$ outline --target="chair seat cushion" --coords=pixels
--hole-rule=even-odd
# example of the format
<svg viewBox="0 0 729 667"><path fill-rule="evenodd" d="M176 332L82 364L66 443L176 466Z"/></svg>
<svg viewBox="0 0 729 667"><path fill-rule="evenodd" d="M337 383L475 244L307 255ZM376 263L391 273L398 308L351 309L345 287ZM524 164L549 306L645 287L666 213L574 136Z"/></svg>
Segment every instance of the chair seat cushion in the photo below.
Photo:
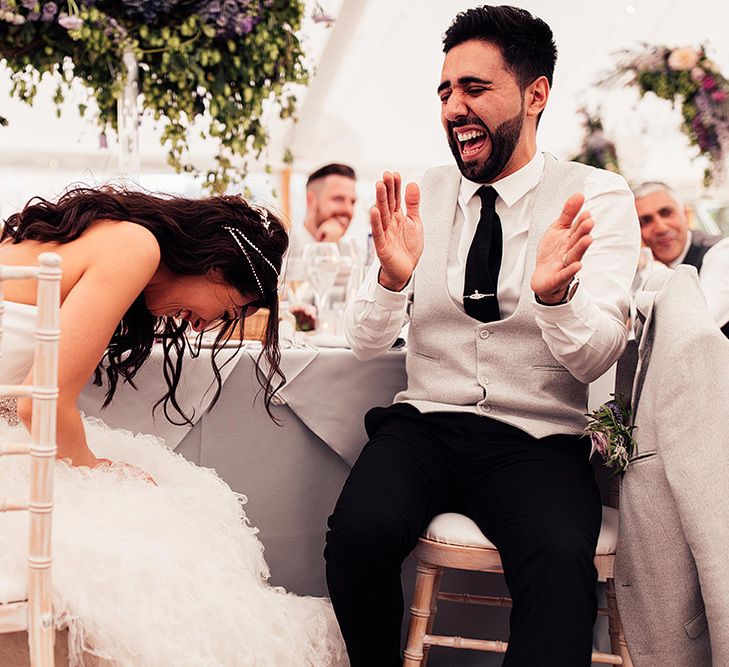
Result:
<svg viewBox="0 0 729 667"><path fill-rule="evenodd" d="M25 570L15 575L11 573L0 570L0 604L25 600L27 599L27 580Z"/></svg>
<svg viewBox="0 0 729 667"><path fill-rule="evenodd" d="M461 514L455 513L444 513L433 518L426 530L424 536L428 539L440 543L488 549L496 549L492 542L481 532L473 520ZM601 528L596 551L597 555L615 554L617 544L618 528L618 510L610 507L603 507Z"/></svg>

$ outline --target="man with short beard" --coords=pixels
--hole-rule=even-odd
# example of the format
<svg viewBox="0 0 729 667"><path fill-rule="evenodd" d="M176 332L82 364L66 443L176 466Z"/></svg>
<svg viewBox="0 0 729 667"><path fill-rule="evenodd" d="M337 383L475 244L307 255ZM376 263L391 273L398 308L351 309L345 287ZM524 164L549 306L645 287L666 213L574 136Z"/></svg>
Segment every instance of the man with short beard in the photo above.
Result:
<svg viewBox="0 0 729 667"><path fill-rule="evenodd" d="M596 615L594 554L601 522L601 500L588 459L591 444L583 436L588 384L612 365L626 345L630 287L639 256L639 231L631 192L621 176L574 163L564 163L536 150L537 123L548 99L557 52L549 26L520 8L484 6L458 15L444 36L445 57L439 88L443 125L457 164L427 171L419 188L412 183L404 190L405 212L400 211L401 179L387 171L376 187L376 206L369 212L378 262L345 315L348 338L356 355L364 360L386 352L409 316L407 387L390 407L370 410L365 419L369 440L351 472L330 519L325 553L329 589L353 667L394 667L400 663L400 638L403 609L400 567L435 514L455 511L469 516L499 549L513 602L505 667L531 667L548 663L568 667L587 667L590 663L592 628Z"/></svg>

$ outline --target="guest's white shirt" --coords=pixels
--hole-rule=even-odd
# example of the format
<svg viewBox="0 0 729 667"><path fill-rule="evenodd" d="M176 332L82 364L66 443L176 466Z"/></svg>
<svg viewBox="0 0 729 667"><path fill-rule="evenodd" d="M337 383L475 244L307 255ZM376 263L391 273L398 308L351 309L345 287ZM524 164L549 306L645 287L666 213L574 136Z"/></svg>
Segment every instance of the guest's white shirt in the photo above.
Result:
<svg viewBox="0 0 729 667"><path fill-rule="evenodd" d="M719 241L707 251L704 257L699 275L699 281L706 298L709 312L713 318L720 327L729 322L729 236ZM690 248L692 239L691 231L689 229L685 246L679 257L670 264L669 268L674 269L683 262Z"/></svg>
<svg viewBox="0 0 729 667"><path fill-rule="evenodd" d="M532 301L535 318L545 341L555 358L579 380L590 383L613 364L624 348L627 338L626 321L629 313L630 289L637 265L640 246L640 232L632 193L622 176L596 169L587 178L584 186L585 206L595 221L592 244L583 259L583 267L579 274L580 285L569 303L555 306L544 306ZM529 223L536 197L536 187L543 176L544 156L538 151L530 162L516 172L492 184L497 193L496 210L502 225L504 242L497 291L502 319L508 317L516 308L524 278ZM376 261L345 315L345 329L349 342L361 358L371 358L388 350L406 321L410 285L397 293L386 289L377 282L379 265ZM476 192L482 185L462 178L450 244L447 271L448 290L455 304L462 309L466 259L480 216L481 201Z"/></svg>

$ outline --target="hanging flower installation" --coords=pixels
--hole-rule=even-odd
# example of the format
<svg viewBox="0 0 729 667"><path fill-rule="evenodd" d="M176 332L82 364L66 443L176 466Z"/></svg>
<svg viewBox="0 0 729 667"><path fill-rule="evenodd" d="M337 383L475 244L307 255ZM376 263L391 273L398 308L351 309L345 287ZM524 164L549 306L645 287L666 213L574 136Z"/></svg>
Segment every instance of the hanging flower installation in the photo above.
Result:
<svg viewBox="0 0 729 667"><path fill-rule="evenodd" d="M715 63L707 57L705 48L653 46L646 45L641 52L623 52L615 72L608 80L623 75L629 75L629 83L637 87L641 97L649 92L680 106L683 118L682 128L692 145L698 146L699 154L708 157L711 167L706 171L704 181L707 186L713 179L725 177L726 158L729 153L729 81L724 77Z"/></svg>
<svg viewBox="0 0 729 667"><path fill-rule="evenodd" d="M54 100L59 106L73 78L81 80L98 104L98 121L103 131L117 126L117 101L122 85L122 53L131 49L138 63L140 100L143 112L163 122L162 142L168 150L168 162L178 171L198 172L186 158L192 122L201 120L202 138L218 140L217 167L207 172L206 185L222 191L239 174L233 160L259 154L269 139L261 118L266 100L278 104L282 118L292 116L297 101L286 85L307 83L307 73L298 34L304 10L304 0L69 0L65 2L34 0L0 0L0 56L12 72L12 95L32 105L40 78L47 73L55 75L59 82ZM86 105L79 105L81 114L87 113Z"/></svg>
<svg viewBox="0 0 729 667"><path fill-rule="evenodd" d="M586 108L582 108L577 111L583 118L584 136L579 154L571 159L594 167L620 173L616 148L614 143L605 137L601 119L599 112L591 114Z"/></svg>

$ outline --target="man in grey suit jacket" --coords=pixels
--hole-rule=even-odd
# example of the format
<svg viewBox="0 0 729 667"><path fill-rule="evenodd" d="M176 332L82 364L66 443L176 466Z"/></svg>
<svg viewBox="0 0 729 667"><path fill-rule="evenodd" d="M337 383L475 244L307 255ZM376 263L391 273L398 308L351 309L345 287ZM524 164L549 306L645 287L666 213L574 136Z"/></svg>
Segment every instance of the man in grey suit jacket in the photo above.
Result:
<svg viewBox="0 0 729 667"><path fill-rule="evenodd" d="M631 461L621 484L619 544L616 561L616 596L628 645L635 667L726 667L729 663L729 379L729 344L709 316L694 268L681 266L669 275L666 285L660 289L650 278L645 291L636 294L639 334L638 360L631 401L634 412L639 453Z"/></svg>

